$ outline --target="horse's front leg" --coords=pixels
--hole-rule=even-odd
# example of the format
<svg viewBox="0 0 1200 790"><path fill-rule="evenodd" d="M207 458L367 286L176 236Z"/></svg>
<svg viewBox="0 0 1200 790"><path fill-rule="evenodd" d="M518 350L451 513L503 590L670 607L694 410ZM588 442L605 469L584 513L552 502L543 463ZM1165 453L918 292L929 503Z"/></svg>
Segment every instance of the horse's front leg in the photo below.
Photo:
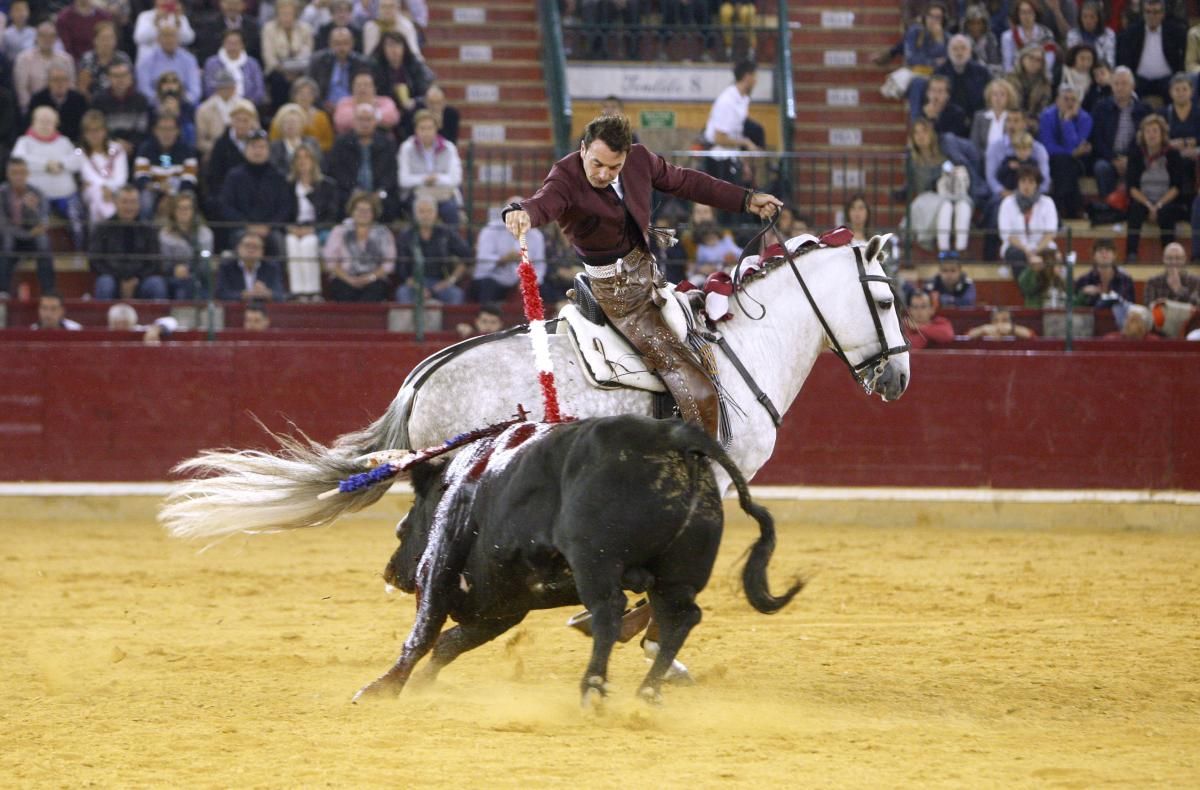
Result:
<svg viewBox="0 0 1200 790"><path fill-rule="evenodd" d="M387 694L397 695L402 691L418 661L434 647L449 612L447 595L424 595L418 605L417 618L403 647L401 655L392 667L380 677L358 691L352 699L354 703L368 697L381 697Z"/></svg>

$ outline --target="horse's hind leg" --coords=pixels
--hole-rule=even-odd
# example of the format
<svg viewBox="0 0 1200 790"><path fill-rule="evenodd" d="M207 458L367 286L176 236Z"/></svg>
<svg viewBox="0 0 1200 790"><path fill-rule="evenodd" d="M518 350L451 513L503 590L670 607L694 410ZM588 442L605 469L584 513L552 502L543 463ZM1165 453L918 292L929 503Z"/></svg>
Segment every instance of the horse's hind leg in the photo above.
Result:
<svg viewBox="0 0 1200 790"><path fill-rule="evenodd" d="M649 592L650 604L659 626L660 637L658 653L638 692L641 697L653 703L661 700L661 686L666 675L689 633L701 620L701 609L695 604L696 589L690 585L679 583L672 584L659 582Z"/></svg>
<svg viewBox="0 0 1200 790"><path fill-rule="evenodd" d="M413 678L413 682L429 683L435 680L440 670L464 653L488 642L520 623L528 612L522 612L503 619L493 620L480 620L465 622L443 633L437 640L428 664L421 673Z"/></svg>

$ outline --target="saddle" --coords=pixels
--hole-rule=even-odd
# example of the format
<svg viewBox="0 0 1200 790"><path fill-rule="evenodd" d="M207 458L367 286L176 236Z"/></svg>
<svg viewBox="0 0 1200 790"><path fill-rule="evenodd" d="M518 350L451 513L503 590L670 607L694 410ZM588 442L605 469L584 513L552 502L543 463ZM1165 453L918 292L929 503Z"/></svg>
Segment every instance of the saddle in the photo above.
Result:
<svg viewBox="0 0 1200 790"><path fill-rule="evenodd" d="M603 389L630 388L659 393L666 392L666 388L656 374L647 368L643 359L633 347L608 321L592 292L588 276L582 273L575 276L573 289L568 293L571 303L560 310L556 333L566 335L575 350L583 371L592 385ZM673 285L668 284L658 291L664 300L661 306L666 324L680 341L686 343L688 330L695 320L691 307L684 295L676 293Z"/></svg>

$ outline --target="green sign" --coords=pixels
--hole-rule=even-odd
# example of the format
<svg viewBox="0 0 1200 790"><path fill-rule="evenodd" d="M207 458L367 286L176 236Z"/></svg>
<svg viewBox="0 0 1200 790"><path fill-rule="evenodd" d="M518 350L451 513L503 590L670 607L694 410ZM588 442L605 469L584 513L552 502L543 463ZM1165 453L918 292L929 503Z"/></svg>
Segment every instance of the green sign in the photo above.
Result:
<svg viewBox="0 0 1200 790"><path fill-rule="evenodd" d="M668 110L645 110L640 112L640 126L644 129L674 129L676 126L676 115L674 111Z"/></svg>

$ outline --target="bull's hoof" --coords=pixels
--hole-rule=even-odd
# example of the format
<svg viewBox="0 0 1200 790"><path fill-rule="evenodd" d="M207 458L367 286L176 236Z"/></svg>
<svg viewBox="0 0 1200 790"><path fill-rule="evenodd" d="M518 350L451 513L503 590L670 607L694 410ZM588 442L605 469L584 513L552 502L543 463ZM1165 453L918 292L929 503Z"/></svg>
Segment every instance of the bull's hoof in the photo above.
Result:
<svg viewBox="0 0 1200 790"><path fill-rule="evenodd" d="M360 689L352 698L351 703L356 704L362 702L383 699L397 696L401 690L395 683L390 681L385 677L381 677Z"/></svg>

